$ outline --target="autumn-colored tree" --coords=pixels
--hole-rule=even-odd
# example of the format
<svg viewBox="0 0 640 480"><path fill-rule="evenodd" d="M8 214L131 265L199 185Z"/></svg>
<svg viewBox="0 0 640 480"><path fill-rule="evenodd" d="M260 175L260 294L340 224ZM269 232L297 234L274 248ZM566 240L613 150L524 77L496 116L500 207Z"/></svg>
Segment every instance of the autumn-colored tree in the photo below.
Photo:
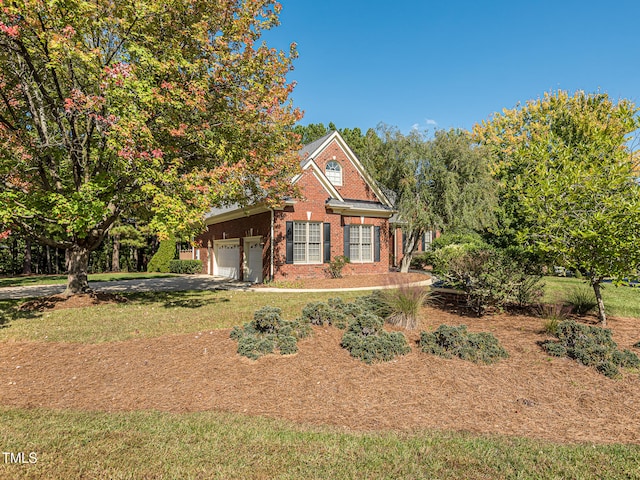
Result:
<svg viewBox="0 0 640 480"><path fill-rule="evenodd" d="M143 210L150 225L161 236L188 236L188 227L198 226L208 207L226 202L273 201L293 192L290 180L298 167L298 141L291 127L301 116L288 99L293 86L285 80L296 54L294 43L287 54L259 43L262 32L277 25L280 4L269 0L138 0L115 2L108 0L18 0L0 3L0 222L43 244L68 249L68 294L86 290L88 253L97 247L121 213L134 216Z"/></svg>
<svg viewBox="0 0 640 480"><path fill-rule="evenodd" d="M635 105L628 100L612 101L605 93L589 94L578 92L571 96L566 91L557 91L520 107L497 114L489 121L476 126L475 131L478 139L492 150L495 159L493 169L500 184L500 199L507 227L504 233L530 251L561 266L582 272L592 287L598 301L599 317L602 324L606 324L605 308L601 293L602 282L608 277L618 284L628 276L637 274L640 263L640 187L636 178L637 160L627 147L628 135L640 126Z"/></svg>

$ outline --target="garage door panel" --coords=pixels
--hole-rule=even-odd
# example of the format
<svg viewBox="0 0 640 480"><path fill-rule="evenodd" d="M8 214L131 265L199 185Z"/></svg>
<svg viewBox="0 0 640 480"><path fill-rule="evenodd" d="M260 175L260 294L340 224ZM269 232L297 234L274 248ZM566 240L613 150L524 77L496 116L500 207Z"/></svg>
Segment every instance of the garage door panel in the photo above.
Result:
<svg viewBox="0 0 640 480"><path fill-rule="evenodd" d="M239 245L235 244L223 244L221 245L216 245L215 250L215 257L216 257L214 274L217 275L229 278L238 279L239 277L240 252Z"/></svg>

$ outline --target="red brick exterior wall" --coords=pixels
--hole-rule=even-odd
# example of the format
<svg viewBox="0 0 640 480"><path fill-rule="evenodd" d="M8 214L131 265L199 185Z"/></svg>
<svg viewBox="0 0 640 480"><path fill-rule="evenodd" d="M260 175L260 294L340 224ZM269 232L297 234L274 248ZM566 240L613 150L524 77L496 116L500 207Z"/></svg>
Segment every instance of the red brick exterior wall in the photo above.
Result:
<svg viewBox="0 0 640 480"><path fill-rule="evenodd" d="M200 258L203 262L203 273L208 273L208 263L212 261L208 256L208 249L207 247L209 240L213 246L214 240L240 238L240 255L241 261L244 257L244 247L242 239L249 236L261 236L264 242L262 251L263 261L263 279L269 279L270 259L270 244L269 246L271 213L266 212L258 214L212 225L209 225L206 231L196 238L196 242L201 245L200 252ZM241 280L244 273L242 267L240 270ZM213 274L213 265L211 265L211 274Z"/></svg>
<svg viewBox="0 0 640 480"><path fill-rule="evenodd" d="M342 197L346 199L352 199L376 201L378 200L375 194L370 188L355 166L348 158L346 154L339 144L334 141L316 157L315 161L319 168L324 172L327 164L331 161L336 161L341 165L343 178L342 186L335 187Z"/></svg>
<svg viewBox="0 0 640 480"><path fill-rule="evenodd" d="M327 263L313 264L286 264L286 221L295 221L331 223L331 259L344 254L344 224L362 224L380 227L380 262L347 264L342 272L348 275L361 274L384 273L389 272L390 246L390 235L389 224L387 218L355 217L345 217L327 210L326 203L331 196L315 176L313 169L309 168L303 172L297 183L304 198L298 199L296 203L274 212L274 280L322 277L326 276ZM240 238L240 259L244 258L242 237L261 235L264 241L263 252L263 279L270 279L270 245L271 211L248 217L244 217L208 226L207 230L196 239L201 246L200 257L203 262L203 272L207 273L209 261L207 243L214 240ZM326 164L335 159L342 167L343 185L335 187L345 199L379 201L337 142L333 142L315 160L319 167L324 171Z"/></svg>

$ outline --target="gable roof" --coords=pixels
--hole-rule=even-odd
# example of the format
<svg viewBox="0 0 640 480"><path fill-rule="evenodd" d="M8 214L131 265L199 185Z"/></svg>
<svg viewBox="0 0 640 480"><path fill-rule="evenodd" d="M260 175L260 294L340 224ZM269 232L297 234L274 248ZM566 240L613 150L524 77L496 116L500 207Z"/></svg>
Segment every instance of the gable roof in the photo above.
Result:
<svg viewBox="0 0 640 480"><path fill-rule="evenodd" d="M314 171L323 185L330 185L330 189L325 186L333 198L343 200L337 191L326 177L324 172L315 164L315 160L322 152L326 148L335 140L345 153L356 169L381 203L389 208L393 208L393 204L380 187L367 172L363 165L338 131L334 131L307 145L301 149L299 153L301 157L301 168L304 170L308 168L313 164L315 166ZM294 179L294 183L301 177L298 176Z"/></svg>
<svg viewBox="0 0 640 480"><path fill-rule="evenodd" d="M336 210L365 211L387 211L390 216L393 212L393 205L386 194L367 172L362 164L338 131L334 131L304 146L299 150L300 164L302 170L312 169L313 173L331 197L328 203ZM324 171L316 164L315 159L335 139L379 201L381 205L375 206L376 202L352 200L345 200L326 176ZM263 203L247 206L243 206L235 203L228 206L212 208L205 217L205 223L215 223L253 214L269 211L268 207ZM295 183L301 178L303 174L298 174L291 181ZM285 199L288 205L296 202L291 199ZM216 222L207 221L216 217Z"/></svg>

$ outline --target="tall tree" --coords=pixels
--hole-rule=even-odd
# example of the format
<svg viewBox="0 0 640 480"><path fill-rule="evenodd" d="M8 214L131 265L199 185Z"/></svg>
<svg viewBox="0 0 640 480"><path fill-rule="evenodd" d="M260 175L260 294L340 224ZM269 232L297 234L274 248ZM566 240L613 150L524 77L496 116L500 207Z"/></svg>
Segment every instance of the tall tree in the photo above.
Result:
<svg viewBox="0 0 640 480"><path fill-rule="evenodd" d="M514 239L531 251L549 259L557 265L583 272L593 289L598 302L599 320L606 326L606 314L601 292L602 282L608 277L619 283L629 276L637 274L640 267L640 189L636 176L637 161L627 147L628 136L640 126L635 105L628 100L612 101L606 94L577 92L571 97L565 90L547 94L541 99L529 101L526 105L496 115L489 121L476 126L475 131L479 139L493 151L496 160L492 167L500 184L500 198Z"/></svg>
<svg viewBox="0 0 640 480"><path fill-rule="evenodd" d="M476 145L468 132L462 130L436 131L434 137L430 139L425 132L414 130L404 136L397 128L379 125L378 132L382 141L377 154L369 155L367 162L381 184L394 193L395 205L403 222L405 237L401 271L407 272L414 253L423 234L430 229L436 229L443 232L482 229L492 224L495 201L495 184L488 168L488 154L486 150Z"/></svg>
<svg viewBox="0 0 640 480"><path fill-rule="evenodd" d="M150 226L163 237L187 235L188 226L197 227L208 207L226 202L278 198L292 193L290 179L298 167L298 138L289 128L302 116L288 99L293 87L285 78L296 55L295 43L288 54L258 43L263 31L278 25L279 3L268 0L133 0L125 3L106 0L19 0L2 3L0 13L0 222L46 245L68 249L68 294L87 290L87 264L90 251L96 249L122 212L150 215Z"/></svg>

